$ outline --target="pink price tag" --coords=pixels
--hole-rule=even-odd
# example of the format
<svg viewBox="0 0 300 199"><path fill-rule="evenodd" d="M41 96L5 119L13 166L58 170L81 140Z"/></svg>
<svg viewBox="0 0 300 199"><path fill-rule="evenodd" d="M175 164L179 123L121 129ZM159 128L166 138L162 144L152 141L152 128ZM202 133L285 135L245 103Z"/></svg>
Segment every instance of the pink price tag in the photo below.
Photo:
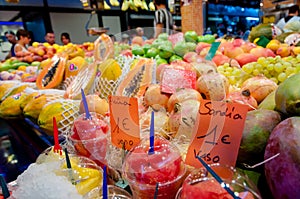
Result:
<svg viewBox="0 0 300 199"><path fill-rule="evenodd" d="M196 74L194 71L178 69L169 68L165 68L163 72L163 74L161 84L161 91L165 93L169 93L171 94L175 92L176 92L177 89L184 88L191 88L195 89L196 87Z"/></svg>
<svg viewBox="0 0 300 199"><path fill-rule="evenodd" d="M195 157L196 155L200 157L208 164L218 163L231 166L235 166L245 121L248 109L246 105L235 103L229 103L218 101L201 100L199 109L191 143L188 150L185 162L189 165L198 168L203 166Z"/></svg>

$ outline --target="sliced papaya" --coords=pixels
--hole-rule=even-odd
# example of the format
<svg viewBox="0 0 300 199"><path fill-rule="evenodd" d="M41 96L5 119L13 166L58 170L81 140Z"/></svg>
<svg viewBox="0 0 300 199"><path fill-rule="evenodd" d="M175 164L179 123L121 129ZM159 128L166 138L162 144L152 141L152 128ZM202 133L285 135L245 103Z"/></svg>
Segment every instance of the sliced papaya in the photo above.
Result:
<svg viewBox="0 0 300 199"><path fill-rule="evenodd" d="M123 80L119 85L116 90L116 95L120 96L135 97L139 97L143 96L147 88L151 83L154 70L155 70L153 66L154 64L152 59L140 58L135 64L135 65L132 70L130 70Z"/></svg>
<svg viewBox="0 0 300 199"><path fill-rule="evenodd" d="M113 58L114 56L114 46L113 42L109 36L110 35L105 34L101 34L94 43L95 48L94 49L94 57L96 62L100 63L103 61L104 61L109 58Z"/></svg>
<svg viewBox="0 0 300 199"><path fill-rule="evenodd" d="M65 66L67 62L68 58L67 55L56 55L58 54L54 55L49 63L43 67L43 68L38 75L36 81L36 86L40 89L45 89L54 88L58 86L62 81L64 76Z"/></svg>

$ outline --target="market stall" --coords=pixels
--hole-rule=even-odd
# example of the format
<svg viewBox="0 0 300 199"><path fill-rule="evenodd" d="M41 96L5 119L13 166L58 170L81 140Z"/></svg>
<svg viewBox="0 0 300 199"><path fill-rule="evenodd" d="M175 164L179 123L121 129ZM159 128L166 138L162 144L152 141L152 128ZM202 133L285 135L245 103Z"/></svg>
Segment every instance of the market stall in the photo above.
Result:
<svg viewBox="0 0 300 199"><path fill-rule="evenodd" d="M299 34L295 32L283 33L271 24L260 24L250 31L249 42L238 38L217 38L213 35L203 35L191 30L170 35L163 33L156 38L144 41L141 37L133 36L130 43L121 42L122 35L126 34L132 36L131 32L123 32L118 35L114 44L109 36L102 32L95 41L81 44L70 44L65 46L36 43L28 50L32 54L9 59L0 64L0 115L12 129L12 136L28 156L32 163L28 168L16 181L18 185L9 187L12 191L12 196L28 196L38 191L41 195L47 186L27 187L28 176L34 175L32 183L42 182L46 177L54 181L60 179L61 186L67 186L67 191L61 192L51 185L52 191L62 197L69 193L76 198L89 198L91 194L102 195L102 186L107 182L115 189L128 190L136 198L191 198L203 193L203 198L210 198L214 196L218 198L231 197L233 192L240 198L281 198L286 195L290 198L296 198L300 195L297 185L299 181L298 157L299 135L298 129L299 117L299 93L295 84L299 78L300 65ZM224 189L218 176L230 185ZM199 175L206 175L212 180L199 179ZM295 180L295 186L285 186L290 181ZM36 171L45 172L45 176L37 175ZM285 178L278 180L279 174L284 174ZM69 154L71 161L66 163ZM211 165L212 171L205 164ZM239 185L235 182L241 182L243 186ZM81 174L78 177L73 172Z"/></svg>

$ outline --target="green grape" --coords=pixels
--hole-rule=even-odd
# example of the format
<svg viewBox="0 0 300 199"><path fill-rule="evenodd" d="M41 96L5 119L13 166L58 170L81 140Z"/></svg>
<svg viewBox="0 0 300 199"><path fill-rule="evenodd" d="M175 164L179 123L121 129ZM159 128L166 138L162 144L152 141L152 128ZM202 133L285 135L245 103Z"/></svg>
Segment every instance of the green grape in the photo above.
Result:
<svg viewBox="0 0 300 199"><path fill-rule="evenodd" d="M273 81L277 84L278 84L278 82L277 78L273 77L272 77L269 79Z"/></svg>
<svg viewBox="0 0 300 199"><path fill-rule="evenodd" d="M227 66L226 71L231 72L233 71L233 67L228 67Z"/></svg>
<svg viewBox="0 0 300 199"><path fill-rule="evenodd" d="M255 76L260 74L260 71L258 69L254 69L252 73L254 76L255 74Z"/></svg>
<svg viewBox="0 0 300 199"><path fill-rule="evenodd" d="M257 61L257 63L263 66L268 64L268 62L266 58L264 57L259 57Z"/></svg>
<svg viewBox="0 0 300 199"><path fill-rule="evenodd" d="M268 72L270 71L266 69L262 69L264 70L262 71L265 76L271 74Z"/></svg>
<svg viewBox="0 0 300 199"><path fill-rule="evenodd" d="M248 64L247 64L242 67L243 71L244 71L249 74L251 74L254 68L252 64L252 63Z"/></svg>
<svg viewBox="0 0 300 199"><path fill-rule="evenodd" d="M298 63L295 65L296 73L300 72L300 63Z"/></svg>
<svg viewBox="0 0 300 199"><path fill-rule="evenodd" d="M274 70L278 73L279 73L283 72L285 68L284 67L281 63L279 63L279 62L274 65Z"/></svg>
<svg viewBox="0 0 300 199"><path fill-rule="evenodd" d="M232 74L228 71L225 71L223 75L227 77L230 77L231 75Z"/></svg>
<svg viewBox="0 0 300 199"><path fill-rule="evenodd" d="M287 67L285 71L287 75L288 76L293 73L296 73L296 68L295 68L291 66Z"/></svg>
<svg viewBox="0 0 300 199"><path fill-rule="evenodd" d="M238 76L242 75L241 74L241 69L236 68L236 69L233 70L232 75L237 77Z"/></svg>
<svg viewBox="0 0 300 199"><path fill-rule="evenodd" d="M289 74L287 78L288 78L296 74L297 73L293 73Z"/></svg>
<svg viewBox="0 0 300 199"><path fill-rule="evenodd" d="M266 68L267 68L268 71L270 71L274 70L274 64L268 64Z"/></svg>
<svg viewBox="0 0 300 199"><path fill-rule="evenodd" d="M278 81L282 82L287 78L287 74L283 72L281 73L277 76Z"/></svg>
<svg viewBox="0 0 300 199"><path fill-rule="evenodd" d="M258 63L254 65L254 68L260 71L264 68L263 67L261 64Z"/></svg>
<svg viewBox="0 0 300 199"><path fill-rule="evenodd" d="M231 76L226 78L228 79L230 84L233 85L237 84L235 83L237 82L235 77Z"/></svg>
<svg viewBox="0 0 300 199"><path fill-rule="evenodd" d="M225 71L225 69L224 65L219 66L217 67L217 71L220 72L220 73Z"/></svg>

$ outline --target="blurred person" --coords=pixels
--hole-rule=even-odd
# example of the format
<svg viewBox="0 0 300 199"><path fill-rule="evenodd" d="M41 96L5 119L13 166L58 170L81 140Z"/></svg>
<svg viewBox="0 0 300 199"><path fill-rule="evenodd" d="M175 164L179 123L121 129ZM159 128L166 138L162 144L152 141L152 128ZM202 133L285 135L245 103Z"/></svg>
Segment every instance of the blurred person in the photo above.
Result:
<svg viewBox="0 0 300 199"><path fill-rule="evenodd" d="M53 31L48 31L45 36L45 41L51 45L55 44L55 35Z"/></svg>
<svg viewBox="0 0 300 199"><path fill-rule="evenodd" d="M164 32L168 33L169 35L173 33L173 27L174 23L173 20L172 15L168 9L167 8L166 4L166 0L155 0L153 1L156 8L154 19L154 25L155 31L154 38L157 38L159 34L163 33Z"/></svg>
<svg viewBox="0 0 300 199"><path fill-rule="evenodd" d="M16 35L18 39L18 40L15 46L14 47L14 52L17 57L20 54L24 55L25 54L29 53L29 51L27 49L27 45L29 44L30 40L30 35L28 31L23 29L19 29L16 34Z"/></svg>
<svg viewBox="0 0 300 199"><path fill-rule="evenodd" d="M137 27L136 30L137 36L143 37L142 38L144 41L148 39L146 38L148 37L144 36L144 29L140 27Z"/></svg>
<svg viewBox="0 0 300 199"><path fill-rule="evenodd" d="M109 34L109 36L114 44L115 41L116 43L116 38L113 34Z"/></svg>
<svg viewBox="0 0 300 199"><path fill-rule="evenodd" d="M4 34L8 42L12 45L10 50L8 54L5 59L9 59L10 57L14 57L15 55L14 48L17 42L17 39L15 33L12 31L6 31Z"/></svg>
<svg viewBox="0 0 300 199"><path fill-rule="evenodd" d="M128 34L124 33L123 35L122 33L122 37L120 43L125 44L130 44L130 36Z"/></svg>
<svg viewBox="0 0 300 199"><path fill-rule="evenodd" d="M71 41L69 33L65 32L61 33L61 41L63 45L68 45L66 44L71 43Z"/></svg>
<svg viewBox="0 0 300 199"><path fill-rule="evenodd" d="M294 5L290 7L289 6L288 16L285 17L280 19L277 23L276 26L282 30L284 30L284 28L287 24L291 22L298 21L298 22L300 21L300 17L298 16L299 14L299 7L298 5Z"/></svg>

